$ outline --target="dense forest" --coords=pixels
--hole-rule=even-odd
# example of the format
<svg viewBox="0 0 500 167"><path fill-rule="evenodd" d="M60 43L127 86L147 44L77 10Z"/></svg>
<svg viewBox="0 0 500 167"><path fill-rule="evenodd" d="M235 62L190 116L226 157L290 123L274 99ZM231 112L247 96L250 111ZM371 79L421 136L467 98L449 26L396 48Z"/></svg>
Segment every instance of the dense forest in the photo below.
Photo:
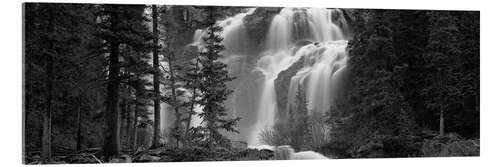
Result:
<svg viewBox="0 0 500 167"><path fill-rule="evenodd" d="M223 29L216 21L243 12L244 7L87 4L86 4L24 3L24 129L23 162L28 164L53 163L151 162L273 159L273 150L250 148L239 150L232 148L230 134L239 134L239 123L247 118L234 116L225 104L234 91L230 85L237 78L231 75L223 60L224 38L220 36ZM307 100L300 85L296 96L297 106L290 121L278 124L260 133L260 140L267 145L290 145L297 151L313 150L331 158L458 156L479 156L479 11L448 11L341 9L347 23L349 37L347 50L349 58L342 90L334 99L335 103L325 115L308 114ZM203 48L188 54L183 49L197 29L206 29ZM168 118L169 132L161 131L161 112L170 112L175 118ZM255 15L263 13L269 15L277 14L277 8L258 8ZM254 28L249 37L256 38L268 31L263 28ZM203 126L191 125L195 117L203 121ZM258 27L266 21L254 22L249 18L248 24ZM196 112L196 106L201 106L202 112Z"/></svg>
<svg viewBox="0 0 500 167"><path fill-rule="evenodd" d="M479 12L455 11L357 10L352 13L353 19L351 23L354 35L349 44L349 77L344 100L332 109L330 114L332 129L332 141L329 147L346 151L343 156L368 157L404 157L413 155L418 156L452 156L479 155Z"/></svg>

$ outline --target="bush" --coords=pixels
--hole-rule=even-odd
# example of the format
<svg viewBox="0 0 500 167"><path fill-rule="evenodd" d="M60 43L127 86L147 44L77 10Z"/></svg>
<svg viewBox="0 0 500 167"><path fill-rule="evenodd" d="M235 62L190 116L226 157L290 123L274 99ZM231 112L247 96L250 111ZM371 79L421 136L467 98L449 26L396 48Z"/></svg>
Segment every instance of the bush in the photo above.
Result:
<svg viewBox="0 0 500 167"><path fill-rule="evenodd" d="M437 136L432 139L426 139L423 143L421 149L420 149L422 156L427 157L442 157L465 156L479 156L480 149L479 140L473 140L461 139L458 135L452 134L444 136Z"/></svg>
<svg viewBox="0 0 500 167"><path fill-rule="evenodd" d="M286 145L290 145L291 142L290 133L289 127L285 124L277 124L272 127L261 130L259 134L259 138L260 142L269 145L273 146Z"/></svg>

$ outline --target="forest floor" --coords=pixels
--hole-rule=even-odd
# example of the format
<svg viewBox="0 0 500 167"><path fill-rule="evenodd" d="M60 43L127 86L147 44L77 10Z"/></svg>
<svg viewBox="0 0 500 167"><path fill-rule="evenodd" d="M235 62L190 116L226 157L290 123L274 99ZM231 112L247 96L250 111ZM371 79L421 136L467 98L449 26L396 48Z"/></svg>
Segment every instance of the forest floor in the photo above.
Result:
<svg viewBox="0 0 500 167"><path fill-rule="evenodd" d="M161 148L153 149L135 152L136 153L127 153L123 152L118 158L111 159L110 161L104 161L101 157L100 148L93 148L75 152L63 151L57 151L52 156L52 164L76 164L99 163L128 163L159 162L178 162L201 161L231 161L254 160L272 160L274 157L274 151L265 149L259 150L255 149L237 150L231 150L221 147L211 150L199 147L183 148L173 148L163 147ZM25 156L25 164L41 164L39 152L33 152Z"/></svg>

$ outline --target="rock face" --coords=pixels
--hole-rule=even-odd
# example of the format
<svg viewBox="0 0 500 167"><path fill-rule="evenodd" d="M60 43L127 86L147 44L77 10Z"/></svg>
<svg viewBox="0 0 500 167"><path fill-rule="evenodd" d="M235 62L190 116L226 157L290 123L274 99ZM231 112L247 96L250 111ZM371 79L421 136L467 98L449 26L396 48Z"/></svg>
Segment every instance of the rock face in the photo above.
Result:
<svg viewBox="0 0 500 167"><path fill-rule="evenodd" d="M286 112L287 106L287 99L290 82L291 78L303 67L304 62L304 58L301 58L300 60L296 62L286 70L279 73L277 78L274 82L276 91L277 102L278 106L278 111L277 115L278 121L283 120L280 118L285 118L288 112L287 110Z"/></svg>
<svg viewBox="0 0 500 167"><path fill-rule="evenodd" d="M248 132L249 132L248 128L252 128L253 124L257 122L256 107L254 106L258 106L260 94L259 90L261 90L262 85L261 85L263 77L261 73L254 71L249 71L237 76L239 78L229 85L236 91L232 95L227 104L230 104L231 109L234 110L236 115L242 118L239 122L239 126L238 127L240 132L237 136L239 137L233 139L239 140L243 140L247 139L249 135Z"/></svg>
<svg viewBox="0 0 500 167"><path fill-rule="evenodd" d="M264 8L257 8L253 14L249 15L244 18L245 27L247 28L247 35L249 42L249 46L251 52L250 55L257 55L261 52L264 47L266 35L267 35L269 26L271 22L275 15L279 13L282 8L274 7L266 7Z"/></svg>

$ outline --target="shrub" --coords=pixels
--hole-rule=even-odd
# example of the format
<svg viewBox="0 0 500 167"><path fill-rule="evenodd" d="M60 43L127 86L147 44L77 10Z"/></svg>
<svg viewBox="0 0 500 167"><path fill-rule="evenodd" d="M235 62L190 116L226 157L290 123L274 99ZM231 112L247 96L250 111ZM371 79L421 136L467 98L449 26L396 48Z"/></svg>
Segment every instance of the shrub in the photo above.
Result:
<svg viewBox="0 0 500 167"><path fill-rule="evenodd" d="M284 124L277 124L272 127L260 130L259 137L260 142L269 145L273 146L286 145L290 145L291 141L289 128Z"/></svg>
<svg viewBox="0 0 500 167"><path fill-rule="evenodd" d="M461 156L479 156L480 148L479 144L479 140L469 140L460 138L458 135L452 134L444 136L437 136L432 139L426 139L423 143L421 149L420 149L422 156L427 157L434 157L441 156L439 157Z"/></svg>

